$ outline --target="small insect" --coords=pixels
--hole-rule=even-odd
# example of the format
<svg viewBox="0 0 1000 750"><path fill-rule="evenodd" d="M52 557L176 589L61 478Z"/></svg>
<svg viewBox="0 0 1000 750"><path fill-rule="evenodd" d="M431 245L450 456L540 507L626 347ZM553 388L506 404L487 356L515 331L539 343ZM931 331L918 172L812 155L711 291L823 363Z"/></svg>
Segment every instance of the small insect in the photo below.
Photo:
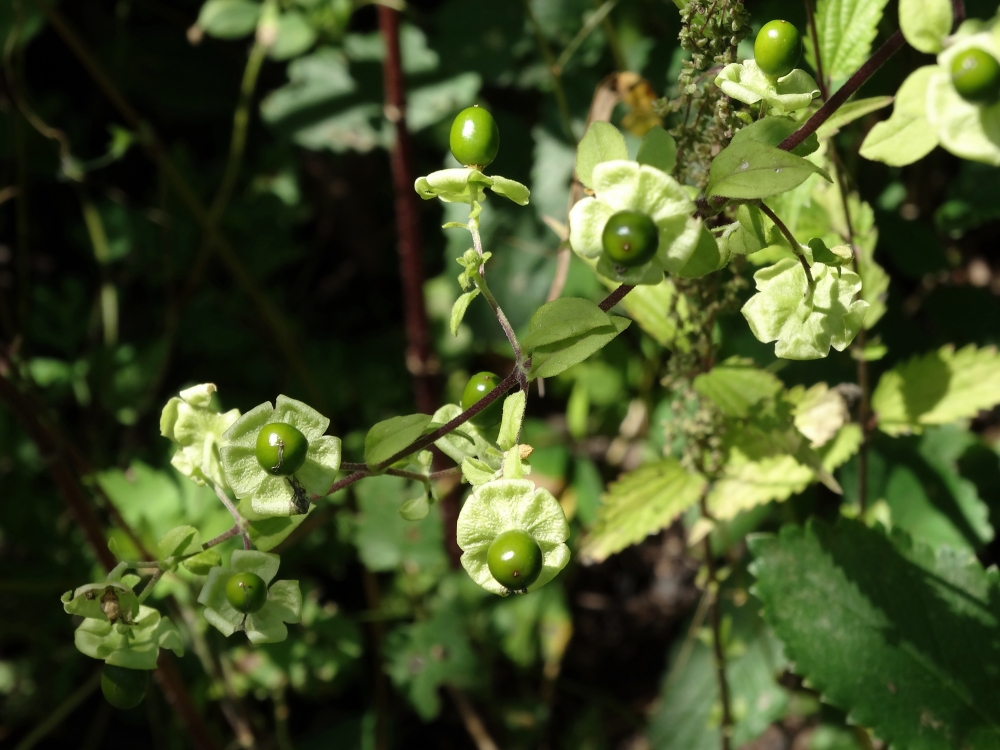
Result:
<svg viewBox="0 0 1000 750"><path fill-rule="evenodd" d="M309 509L309 498L305 489L302 485L294 476L290 476L288 480L293 492L292 504L296 514L306 514Z"/></svg>
<svg viewBox="0 0 1000 750"><path fill-rule="evenodd" d="M101 610L112 624L116 623L121 617L121 611L119 599L113 587L107 586L101 598L100 602Z"/></svg>

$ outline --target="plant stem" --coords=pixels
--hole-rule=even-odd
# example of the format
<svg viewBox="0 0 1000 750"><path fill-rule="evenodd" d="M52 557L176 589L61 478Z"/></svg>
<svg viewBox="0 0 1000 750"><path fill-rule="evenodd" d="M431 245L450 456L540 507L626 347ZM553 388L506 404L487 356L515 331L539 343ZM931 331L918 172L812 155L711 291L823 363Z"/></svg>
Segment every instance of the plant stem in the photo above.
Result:
<svg viewBox="0 0 1000 750"><path fill-rule="evenodd" d="M215 483L211 482L212 488L219 499L230 513L236 524L243 534L244 550L250 550L252 546L249 534L244 528L244 520L236 507L222 489Z"/></svg>
<svg viewBox="0 0 1000 750"><path fill-rule="evenodd" d="M553 75L561 75L563 70L577 50L595 29L607 19L608 15L617 4L619 0L606 0L585 22L577 34L563 50L553 67ZM612 47L613 56L616 56L616 66L621 70L625 70L619 49L617 57ZM609 47L612 41L609 36Z"/></svg>
<svg viewBox="0 0 1000 750"><path fill-rule="evenodd" d="M721 613L719 605L719 583L711 546L711 534L706 534L703 543L703 547L708 577L706 594L711 598L709 613L713 639L713 652L722 713L720 750L730 750L733 724L729 686L726 671L726 658L721 629ZM707 507L707 486L701 498L701 508L703 517L709 518Z"/></svg>
<svg viewBox="0 0 1000 750"><path fill-rule="evenodd" d="M390 475L423 482L428 481L435 481L455 476L461 476L461 467L454 467L425 474L420 473L394 469L387 469L384 473ZM367 470L367 465L362 463L346 462L342 462L340 468L343 471L351 472Z"/></svg>
<svg viewBox="0 0 1000 750"><path fill-rule="evenodd" d="M206 542L202 546L204 550L206 550L219 544L241 533L242 523L238 523L229 530Z"/></svg>
<svg viewBox="0 0 1000 750"><path fill-rule="evenodd" d="M519 365L522 364L522 352L515 333L508 319L492 294L481 271L473 272L473 279L477 287L493 310L506 336L515 356L515 360Z"/></svg>
<svg viewBox="0 0 1000 750"><path fill-rule="evenodd" d="M809 28L813 43L813 47L816 64L816 70L821 96L825 102L829 97L829 88L824 74L817 26L815 18L815 12L814 5L812 0L805 0L805 4Z"/></svg>
<svg viewBox="0 0 1000 750"><path fill-rule="evenodd" d="M965 18L965 7L964 0L952 0L953 8L954 25L953 28L957 28Z"/></svg>
<svg viewBox="0 0 1000 750"><path fill-rule="evenodd" d="M164 573L163 569L158 569L148 581L138 596L138 603L141 604L146 600Z"/></svg>
<svg viewBox="0 0 1000 750"><path fill-rule="evenodd" d="M780 218L765 204L761 201L758 205L760 209L777 227L790 244L793 252L797 257L802 265L810 288L814 288L815 284L808 262L803 253L799 244L792 233Z"/></svg>
<svg viewBox="0 0 1000 750"><path fill-rule="evenodd" d="M102 670L98 668L90 678L59 705L16 746L15 750L29 750L60 725L78 706L96 690L100 683Z"/></svg>
<svg viewBox="0 0 1000 750"><path fill-rule="evenodd" d="M433 413L436 401L431 375L438 369L431 349L428 319L423 292L424 272L417 195L413 189L412 146L406 120L406 104L405 83L401 61L399 31L399 12L381 4L378 8L379 28L385 44L386 53L383 69L385 88L385 114L390 121L395 123L396 138L390 154L393 180L400 272L402 283L405 328L407 339L406 365L413 377L414 394L418 412Z"/></svg>
<svg viewBox="0 0 1000 750"><path fill-rule="evenodd" d="M785 139L778 147L784 150L791 151L802 143L833 115L885 62L904 46L905 40L901 32L897 30L872 56L866 63L859 68L837 92L833 94L819 110L798 130Z"/></svg>
<svg viewBox="0 0 1000 750"><path fill-rule="evenodd" d="M599 305L600 309L605 312L609 311L623 299L628 294L635 288L634 285L622 284L603 300Z"/></svg>

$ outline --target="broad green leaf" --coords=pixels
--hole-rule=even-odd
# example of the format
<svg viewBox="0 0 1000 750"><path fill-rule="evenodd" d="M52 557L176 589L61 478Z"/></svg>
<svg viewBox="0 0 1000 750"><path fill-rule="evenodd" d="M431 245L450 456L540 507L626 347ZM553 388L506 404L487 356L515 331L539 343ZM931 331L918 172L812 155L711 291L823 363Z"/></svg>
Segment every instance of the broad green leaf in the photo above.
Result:
<svg viewBox="0 0 1000 750"><path fill-rule="evenodd" d="M935 54L943 50L945 39L950 32L953 24L953 13L952 0L899 0L899 22L901 31L909 44L921 52Z"/></svg>
<svg viewBox="0 0 1000 750"><path fill-rule="evenodd" d="M579 143L576 160L576 168L577 176L581 183L588 187L593 187L593 180L592 176L594 167L603 162L608 161L628 159L628 153L624 138L618 129L609 123L597 121L591 124L586 133Z"/></svg>
<svg viewBox="0 0 1000 750"><path fill-rule="evenodd" d="M542 570L537 580L528 587L529 592L540 588L553 579L569 561L570 553L565 543L569 537L569 527L561 507L552 494L527 480L504 478L477 486L462 508L457 522L457 542L463 553L461 562L473 581L486 590L501 596L507 596L509 591L491 576L487 561L487 551L498 535L506 531L516 529L524 531L532 536L541 549L543 560ZM517 464L517 448L510 452ZM505 478L508 473L507 469L510 462L505 462Z"/></svg>
<svg viewBox="0 0 1000 750"><path fill-rule="evenodd" d="M222 561L220 553L214 548L210 548L188 558L183 561L182 565L195 575L204 576L214 567L221 565Z"/></svg>
<svg viewBox="0 0 1000 750"><path fill-rule="evenodd" d="M396 687L404 693L424 721L430 721L439 714L441 705L439 689L446 685L460 688L471 687L480 680L482 672L464 628L461 612L452 607L439 609L430 619L400 626L391 632L385 643L386 670Z"/></svg>
<svg viewBox="0 0 1000 750"><path fill-rule="evenodd" d="M258 3L247 0L209 0L202 7L199 13L198 24L208 35L223 39L238 39L249 35L255 30L262 6Z"/></svg>
<svg viewBox="0 0 1000 750"><path fill-rule="evenodd" d="M475 486L492 481L497 478L497 471L488 464L477 459L467 457L462 462L462 468L463 476L468 483Z"/></svg>
<svg viewBox="0 0 1000 750"><path fill-rule="evenodd" d="M490 187L492 191L507 198L520 206L524 206L529 203L530 195L530 191L525 185L510 179L497 175L491 176L492 182Z"/></svg>
<svg viewBox="0 0 1000 750"><path fill-rule="evenodd" d="M461 324L469 305L480 293L478 288L472 291L460 295L453 305L450 318L450 330L453 336L457 336Z"/></svg>
<svg viewBox="0 0 1000 750"><path fill-rule="evenodd" d="M277 35L274 42L268 50L268 54L272 59L280 61L287 60L305 53L315 43L317 36L316 32L306 17L298 11L290 10L281 14L277 21Z"/></svg>
<svg viewBox="0 0 1000 750"><path fill-rule="evenodd" d="M760 270L754 276L758 291L741 309L755 336L764 343L776 341L775 355L787 359L815 359L827 356L832 345L838 352L846 349L861 328L869 303L853 299L861 289L861 278L853 272L818 264L811 268L815 286L810 288L802 264L796 259L784 259L771 267Z"/></svg>
<svg viewBox="0 0 1000 750"><path fill-rule="evenodd" d="M698 235L696 244L689 258L682 268L675 271L675 275L682 278L699 278L725 267L729 263L730 257L728 245L720 244L712 233L706 227L702 226Z"/></svg>
<svg viewBox="0 0 1000 750"><path fill-rule="evenodd" d="M815 14L819 43L819 50L825 75L834 81L846 79L865 63L870 55L872 42L876 39L878 25L888 0L818 0ZM815 70L816 51L813 46L811 35L804 33L808 61Z"/></svg>
<svg viewBox="0 0 1000 750"><path fill-rule="evenodd" d="M527 351L539 346L556 343L566 339L576 337L598 328L607 328L610 324L610 317L594 302L580 298L564 297L544 304L532 315L527 335L519 342Z"/></svg>
<svg viewBox="0 0 1000 750"><path fill-rule="evenodd" d="M414 414L406 416L394 417L376 424L367 433L365 441L365 460L369 467L373 467L388 459L414 442L422 435L425 429L431 423L431 416L423 414Z"/></svg>
<svg viewBox="0 0 1000 750"><path fill-rule="evenodd" d="M248 533L255 548L263 552L267 552L276 547L304 522L307 517L316 507L315 503L310 504L305 514L286 516L260 517L253 513L251 508L247 507L246 501L241 501L239 508L240 512L248 521L249 529Z"/></svg>
<svg viewBox="0 0 1000 750"><path fill-rule="evenodd" d="M893 103L895 97L889 96L880 96L851 101L841 107L825 122L817 129L816 134L820 140L827 140L837 133L840 129L862 117L879 110Z"/></svg>
<svg viewBox="0 0 1000 750"><path fill-rule="evenodd" d="M706 195L745 199L764 198L786 192L798 186L815 173L830 181L826 171L809 161L777 148L753 141L732 144L722 151L711 163L709 184L706 189Z"/></svg>
<svg viewBox="0 0 1000 750"><path fill-rule="evenodd" d="M687 298L677 293L676 286L671 279L665 277L662 282L656 286L644 285L636 287L618 304L642 329L656 340L661 346L686 350L690 345L686 337L678 335L678 323L684 324L688 317ZM618 285L610 281L604 281L609 289L616 289Z"/></svg>
<svg viewBox="0 0 1000 750"><path fill-rule="evenodd" d="M891 166L905 166L921 159L939 144L938 134L927 118L927 99L930 82L937 70L937 66L924 66L915 71L904 81L896 95L893 112L890 118L875 125L869 132L861 146L859 152L864 158L885 163Z"/></svg>
<svg viewBox="0 0 1000 750"><path fill-rule="evenodd" d="M1000 692L993 669L1000 656L1000 643L995 636L1000 622L1000 599L996 575L986 572L973 556L943 548L936 550L913 543L902 533L887 534L843 518L835 527L815 519L804 529L787 525L778 536L762 535L749 539L757 582L754 592L763 603L765 619L772 625L797 673L807 679L824 700L848 712L851 723L872 728L876 736L892 746L912 750L944 750L1000 747Z"/></svg>
<svg viewBox="0 0 1000 750"><path fill-rule="evenodd" d="M654 126L644 137L639 147L636 159L640 164L646 164L669 174L673 171L676 164L677 147L674 138L660 126Z"/></svg>
<svg viewBox="0 0 1000 750"><path fill-rule="evenodd" d="M797 402L794 412L794 423L797 429L811 441L812 447L818 448L830 441L851 418L847 403L839 391L829 388L826 383L820 383L802 392L801 398Z"/></svg>
<svg viewBox="0 0 1000 750"><path fill-rule="evenodd" d="M464 203L481 202L486 199L484 189L492 184L492 179L478 170L470 168L451 168L436 171L426 176L417 177L414 187L419 196L427 201L437 197L447 203Z"/></svg>
<svg viewBox="0 0 1000 750"><path fill-rule="evenodd" d="M749 416L751 408L763 400L775 397L783 388L781 381L772 373L756 368L752 361L734 357L716 366L710 371L696 377L692 383L697 392L714 403L726 416L743 418Z"/></svg>
<svg viewBox="0 0 1000 750"><path fill-rule="evenodd" d="M447 560L444 550L444 536L439 512L433 506L426 518L416 522L404 520L399 514L400 500L406 493L408 484L406 480L390 476L371 477L355 486L359 511L355 525L353 540L364 566L373 571L403 570L435 574L446 570Z"/></svg>
<svg viewBox="0 0 1000 750"><path fill-rule="evenodd" d="M1000 355L994 347L978 349L972 344L956 352L950 344L935 352L914 358L897 366L882 376L872 397L872 407L878 418L880 429L891 435L920 432L922 426L946 424L976 416L981 410L990 408L1000 402Z"/></svg>
<svg viewBox="0 0 1000 750"><path fill-rule="evenodd" d="M656 533L668 526L682 513L699 500L706 483L704 476L687 472L675 459L665 459L642 467L622 476L608 487L608 492L602 496L595 524L581 545L581 555L586 559L599 562L631 545L639 543L649 535Z"/></svg>
<svg viewBox="0 0 1000 750"><path fill-rule="evenodd" d="M500 449L504 451L511 450L516 444L520 433L526 405L526 393L522 390L517 390L516 392L506 397L503 404L502 419L497 443Z"/></svg>
<svg viewBox="0 0 1000 750"><path fill-rule="evenodd" d="M430 505L428 494L425 488L415 497L409 500L402 505L399 510L399 515L404 519L408 521L418 521L426 518L429 513Z"/></svg>
<svg viewBox="0 0 1000 750"><path fill-rule="evenodd" d="M576 337L537 347L532 353L532 368L529 374L531 378L552 377L587 359L609 343L630 325L630 320L617 316L609 316L611 320L610 326L595 329Z"/></svg>
<svg viewBox="0 0 1000 750"><path fill-rule="evenodd" d="M816 478L815 472L788 454L752 461L734 455L726 465L720 478L712 485L706 502L714 519L728 520L753 507L775 501L782 502L806 489Z"/></svg>
<svg viewBox="0 0 1000 750"><path fill-rule="evenodd" d="M988 27L971 36L967 30L977 29L977 21L964 23L959 32L950 38L950 45L938 56L938 64L928 82L926 103L928 123L936 130L942 147L961 158L1000 167L1000 107L985 106L966 100L958 93L951 79L950 69L958 55L971 48L982 49L995 58L1000 58L1000 38L995 29L991 32Z"/></svg>
<svg viewBox="0 0 1000 750"><path fill-rule="evenodd" d="M761 143L769 146L776 147L800 128L801 124L789 117L778 116L764 118L740 129L731 140L730 145L750 141ZM790 152L795 155L804 157L814 152L820 147L817 136L814 132L802 143Z"/></svg>
<svg viewBox="0 0 1000 750"><path fill-rule="evenodd" d="M180 526L169 531L160 541L158 549L161 561L173 557L181 557L198 554L202 551L199 531L191 526Z"/></svg>

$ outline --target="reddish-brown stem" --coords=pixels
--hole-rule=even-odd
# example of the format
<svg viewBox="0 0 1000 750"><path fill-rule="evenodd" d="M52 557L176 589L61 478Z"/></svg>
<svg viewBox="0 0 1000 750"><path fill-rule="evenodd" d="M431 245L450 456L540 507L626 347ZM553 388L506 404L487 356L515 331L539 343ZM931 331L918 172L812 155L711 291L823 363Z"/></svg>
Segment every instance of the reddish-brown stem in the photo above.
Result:
<svg viewBox="0 0 1000 750"><path fill-rule="evenodd" d="M603 300L599 305L600 309L606 312L610 311L617 304L628 294L635 288L634 285L622 284Z"/></svg>
<svg viewBox="0 0 1000 750"><path fill-rule="evenodd" d="M837 92L833 94L819 110L798 130L783 141L778 147L784 150L791 151L802 143L822 125L890 58L906 43L901 31L897 30L872 56L866 63L859 68Z"/></svg>
<svg viewBox="0 0 1000 750"><path fill-rule="evenodd" d="M436 405L431 376L433 371L428 322L423 294L424 272L417 199L413 186L414 182L411 141L406 122L406 94L400 54L399 29L399 13L393 9L380 4L378 8L379 25L386 52L383 68L385 89L385 116L395 124L396 137L391 153L391 162L395 200L395 207L406 336L408 341L406 364L412 374L417 410L424 413L432 413Z"/></svg>
<svg viewBox="0 0 1000 750"><path fill-rule="evenodd" d="M790 230L778 216L763 202L759 202L758 208L772 221L789 243L792 251L797 257L802 265L810 288L814 287L814 282L811 270L799 244Z"/></svg>
<svg viewBox="0 0 1000 750"><path fill-rule="evenodd" d="M203 549L208 549L217 545L241 533L241 524L235 525L225 532L206 542L202 545Z"/></svg>
<svg viewBox="0 0 1000 750"><path fill-rule="evenodd" d="M805 4L810 32L812 38L814 54L816 65L817 81L820 88L821 95L824 101L829 98L829 91L827 82L824 73L820 49L819 36L815 16L814 3L810 0L805 0Z"/></svg>

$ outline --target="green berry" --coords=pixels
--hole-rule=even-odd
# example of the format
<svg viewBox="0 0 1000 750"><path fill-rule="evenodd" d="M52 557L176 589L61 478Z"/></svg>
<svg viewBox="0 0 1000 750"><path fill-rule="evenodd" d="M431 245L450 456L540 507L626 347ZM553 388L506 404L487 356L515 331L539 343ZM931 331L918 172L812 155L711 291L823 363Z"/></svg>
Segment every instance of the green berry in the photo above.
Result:
<svg viewBox="0 0 1000 750"><path fill-rule="evenodd" d="M802 55L802 44L799 32L793 24L782 20L774 20L764 25L756 38L754 45L754 58L761 71L771 77L778 78L788 75L797 65Z"/></svg>
<svg viewBox="0 0 1000 750"><path fill-rule="evenodd" d="M267 601L267 586L261 577L253 573L244 572L231 575L226 584L226 591L227 599L232 607L241 613L248 614L259 611Z"/></svg>
<svg viewBox="0 0 1000 750"><path fill-rule="evenodd" d="M102 691L107 701L116 708L124 710L135 708L144 700L149 684L149 672L145 670L138 670L107 664L103 668L101 679L101 685Z"/></svg>
<svg viewBox="0 0 1000 750"><path fill-rule="evenodd" d="M1000 99L1000 63L990 54L979 48L970 48L956 55L951 65L951 77L956 90L967 101L978 104L992 104Z"/></svg>
<svg viewBox="0 0 1000 750"><path fill-rule="evenodd" d="M536 581L542 569L543 562L541 549L533 537L523 530L508 530L497 536L488 549L487 560L490 573L496 581L511 591L521 592Z"/></svg>
<svg viewBox="0 0 1000 750"><path fill-rule="evenodd" d="M627 267L639 266L649 261L655 255L659 245L659 234L658 229L650 217L642 212L626 210L612 215L606 224L602 234L602 242L605 253L614 264Z"/></svg>
<svg viewBox="0 0 1000 750"><path fill-rule="evenodd" d="M257 436L255 454L260 466L273 475L288 476L297 471L304 463L308 449L308 441L301 431L286 423L274 423L263 426Z"/></svg>
<svg viewBox="0 0 1000 750"><path fill-rule="evenodd" d="M482 399L485 395L495 389L502 380L495 373L483 371L473 375L467 383L463 392L461 403L463 411L467 410ZM502 399L499 398L469 420L476 426L483 429L488 429L498 426L502 419Z"/></svg>
<svg viewBox="0 0 1000 750"><path fill-rule="evenodd" d="M492 115L486 110L474 105L460 112L453 122L450 133L450 147L453 155L462 165L482 168L488 166L496 157L499 147L499 131Z"/></svg>

